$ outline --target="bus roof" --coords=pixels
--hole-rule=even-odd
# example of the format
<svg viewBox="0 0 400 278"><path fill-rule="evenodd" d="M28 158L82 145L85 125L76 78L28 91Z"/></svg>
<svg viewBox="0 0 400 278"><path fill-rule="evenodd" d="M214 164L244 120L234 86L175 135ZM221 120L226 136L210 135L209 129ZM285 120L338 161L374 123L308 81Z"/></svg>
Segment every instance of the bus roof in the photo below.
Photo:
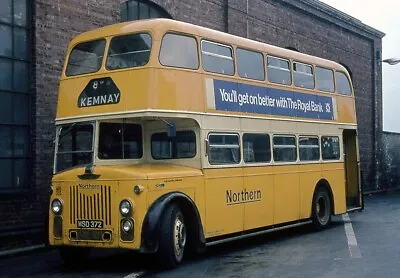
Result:
<svg viewBox="0 0 400 278"><path fill-rule="evenodd" d="M81 34L77 36L72 40L70 45L72 46L82 41L88 41L98 38L126 34L146 30L150 31L160 37L165 33L169 31L191 34L219 42L265 52L269 54L291 59L301 62L305 62L328 67L338 70L348 72L342 65L333 61L309 55L295 51L256 41L230 34L208 28L170 19L160 19L152 19L140 20L115 24L92 30Z"/></svg>

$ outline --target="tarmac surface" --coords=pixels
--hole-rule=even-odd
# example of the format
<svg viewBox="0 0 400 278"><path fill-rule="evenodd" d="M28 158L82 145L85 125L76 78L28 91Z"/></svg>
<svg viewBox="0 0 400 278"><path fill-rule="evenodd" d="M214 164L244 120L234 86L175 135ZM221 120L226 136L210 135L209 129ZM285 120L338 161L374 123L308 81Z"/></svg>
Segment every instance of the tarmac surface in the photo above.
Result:
<svg viewBox="0 0 400 278"><path fill-rule="evenodd" d="M188 259L177 269L169 271L163 271L155 267L155 257L141 255L123 251L96 251L85 266L79 269L69 269L64 266L56 250L45 249L38 251L7 257L0 258L0 277L158 277L318 277L400 277L400 192L392 192L365 197L365 209L361 212L354 212L347 215L333 217L333 221L330 228L321 232L314 232L309 225L224 244L208 248L207 252L196 257Z"/></svg>

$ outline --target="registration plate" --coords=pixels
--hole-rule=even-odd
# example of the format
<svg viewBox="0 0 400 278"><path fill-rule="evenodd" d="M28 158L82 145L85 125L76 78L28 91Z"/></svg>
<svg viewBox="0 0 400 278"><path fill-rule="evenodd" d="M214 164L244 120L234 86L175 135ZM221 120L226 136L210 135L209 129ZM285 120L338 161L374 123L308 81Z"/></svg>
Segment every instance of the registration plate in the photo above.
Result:
<svg viewBox="0 0 400 278"><path fill-rule="evenodd" d="M80 228L103 228L103 221L101 220L77 220L77 227Z"/></svg>

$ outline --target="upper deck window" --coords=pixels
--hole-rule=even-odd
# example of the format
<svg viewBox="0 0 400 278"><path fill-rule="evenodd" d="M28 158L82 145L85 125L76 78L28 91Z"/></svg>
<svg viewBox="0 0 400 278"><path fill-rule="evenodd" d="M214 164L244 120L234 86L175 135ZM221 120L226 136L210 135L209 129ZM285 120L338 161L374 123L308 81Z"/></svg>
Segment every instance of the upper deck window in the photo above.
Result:
<svg viewBox="0 0 400 278"><path fill-rule="evenodd" d="M238 73L240 77L249 78L247 79L263 80L265 79L264 60L263 56L261 53L253 51L238 48L236 53L237 59Z"/></svg>
<svg viewBox="0 0 400 278"><path fill-rule="evenodd" d="M350 96L351 94L351 88L350 83L347 77L344 73L340 72L336 72L335 74L336 78L336 83L337 91L338 93Z"/></svg>
<svg viewBox="0 0 400 278"><path fill-rule="evenodd" d="M234 75L234 69L233 52L231 46L223 45L218 43L202 40L201 45L202 57L203 67L205 71L223 74L228 75Z"/></svg>
<svg viewBox="0 0 400 278"><path fill-rule="evenodd" d="M295 62L293 63L294 79L294 85L297 87L312 89L314 88L314 84L313 67L310 65L305 64L301 63Z"/></svg>
<svg viewBox="0 0 400 278"><path fill-rule="evenodd" d="M334 92L334 84L333 71L329 69L318 67L316 67L316 86L318 90L329 92Z"/></svg>
<svg viewBox="0 0 400 278"><path fill-rule="evenodd" d="M108 55L106 64L106 68L109 70L138 67L143 66L147 64L150 58L150 54L152 42L151 36L145 32L140 34L136 34L123 36L114 37L111 41L110 46L108 51Z"/></svg>
<svg viewBox="0 0 400 278"><path fill-rule="evenodd" d="M199 65L199 60L198 56L197 43L195 38L187 36L169 33L163 37L160 53L159 59L161 64L165 66L169 66L174 67L192 69L198 69Z"/></svg>
<svg viewBox="0 0 400 278"><path fill-rule="evenodd" d="M281 59L276 57L268 56L267 59L267 71L268 81L273 83L277 83L286 85L290 85L291 81L290 64L288 60Z"/></svg>
<svg viewBox="0 0 400 278"><path fill-rule="evenodd" d="M66 76L72 76L89 73L97 72L101 68L105 47L106 41L103 39L81 43L75 46L71 52L68 62L66 70Z"/></svg>

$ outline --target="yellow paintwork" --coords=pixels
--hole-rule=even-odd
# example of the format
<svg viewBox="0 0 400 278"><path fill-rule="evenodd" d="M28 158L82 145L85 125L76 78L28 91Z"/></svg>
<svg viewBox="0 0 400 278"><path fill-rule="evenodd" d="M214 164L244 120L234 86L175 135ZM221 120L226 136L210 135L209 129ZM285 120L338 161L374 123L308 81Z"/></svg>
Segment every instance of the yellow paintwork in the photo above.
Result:
<svg viewBox="0 0 400 278"><path fill-rule="evenodd" d="M53 212L49 212L49 239L51 245L75 245L105 248L119 248L140 249L142 225L148 209L158 198L167 193L175 191L183 192L196 204L206 239L213 237L310 218L312 199L316 184L322 179L326 179L331 187L334 200L334 214L340 214L346 212L346 199L344 162L342 158L338 163L321 162L305 164L295 163L287 164L253 165L217 168L203 166L198 169L170 164L146 164L102 166L95 166L94 174L101 175L97 180L82 180L78 177L84 173L84 167L76 168L54 175L52 183L53 192L50 202L55 198L60 198L64 201L63 222L63 238L57 240L53 235ZM109 42L111 36L146 31L152 34L153 46L149 63L145 67L108 72L103 65L99 72L80 76L68 77L62 74L57 105L57 123L69 121L92 119L106 115L113 115L119 119L125 114L141 111L167 111L173 117L175 111L197 114L213 113L223 115L279 119L279 116L270 116L219 111L208 108L206 92L206 78L212 78L262 86L293 90L295 87L270 84L265 81L251 81L240 78L236 75L231 77L214 74L205 73L200 66L199 70L174 69L162 67L158 61L158 52L162 35L169 31L193 34L199 40L205 38L230 44L235 48L239 46L251 49L256 49L265 53L330 68L347 73L341 65L333 62L185 23L162 19L117 24L79 35L71 43L68 48L68 54L77 43L103 37ZM69 224L70 214L70 187L79 185L107 185L112 187L112 223L104 228L113 232L113 240L109 242L73 242L68 239L68 230L77 226ZM78 97L91 79L111 76L121 93L121 99L118 104L79 108L77 104ZM330 122L346 124L355 130L356 119L354 101L353 97L343 96L296 88L298 92L335 96L338 115L337 120ZM122 218L119 212L119 202L126 198L134 203L134 239L131 243L120 241L120 222ZM271 127L278 129L287 124L287 132L291 132L290 127L296 125L288 121L271 123ZM134 185L143 186L143 191L138 195L133 192ZM235 194L238 202L228 204L228 199ZM201 147L202 164L207 160L204 154L205 150ZM339 135L341 131L335 126L335 134ZM246 194L247 201L239 203ZM315 134L319 134L319 127L315 127ZM96 193L88 189L88 195ZM246 126L246 133L252 128ZM203 124L199 121L200 131ZM309 121L311 125L318 121Z"/></svg>

